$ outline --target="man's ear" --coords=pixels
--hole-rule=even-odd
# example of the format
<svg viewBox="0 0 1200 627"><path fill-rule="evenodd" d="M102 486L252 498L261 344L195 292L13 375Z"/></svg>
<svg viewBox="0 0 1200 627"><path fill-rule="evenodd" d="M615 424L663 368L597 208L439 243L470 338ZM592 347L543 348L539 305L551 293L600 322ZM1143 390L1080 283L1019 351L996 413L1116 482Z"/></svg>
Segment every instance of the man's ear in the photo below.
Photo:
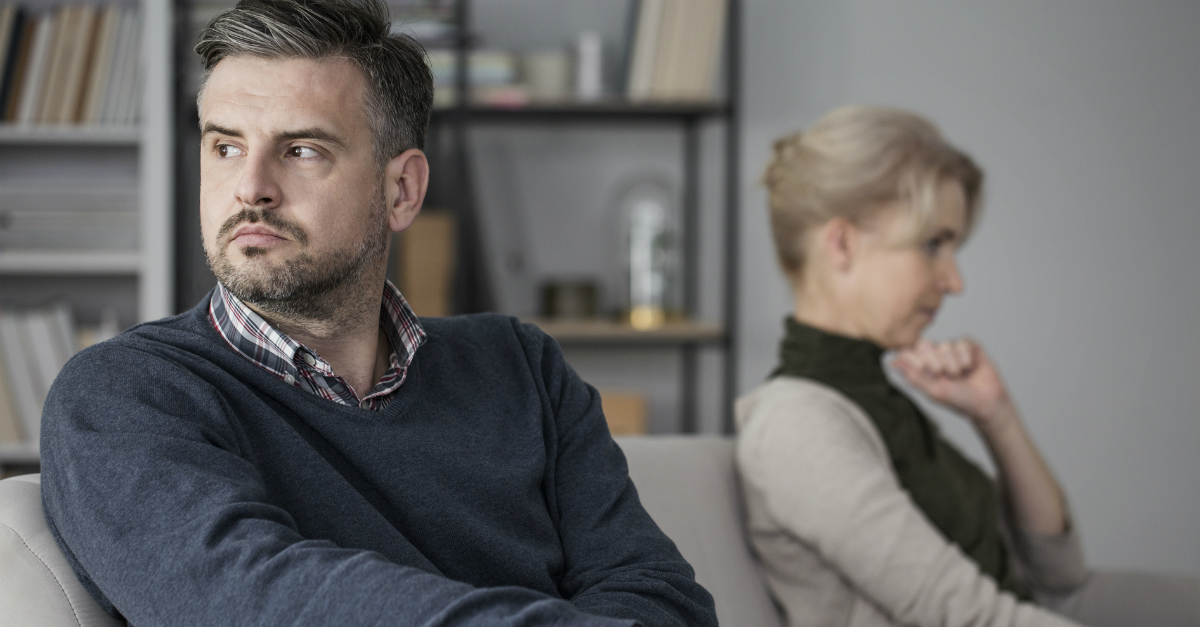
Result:
<svg viewBox="0 0 1200 627"><path fill-rule="evenodd" d="M858 246L858 229L854 224L842 217L835 217L822 226L819 238L819 245L831 268L841 272L847 271L853 266Z"/></svg>
<svg viewBox="0 0 1200 627"><path fill-rule="evenodd" d="M391 232L399 232L408 228L419 213L427 190L429 178L429 166L425 155L420 149L410 149L391 159L384 168L384 193L388 211L388 224Z"/></svg>

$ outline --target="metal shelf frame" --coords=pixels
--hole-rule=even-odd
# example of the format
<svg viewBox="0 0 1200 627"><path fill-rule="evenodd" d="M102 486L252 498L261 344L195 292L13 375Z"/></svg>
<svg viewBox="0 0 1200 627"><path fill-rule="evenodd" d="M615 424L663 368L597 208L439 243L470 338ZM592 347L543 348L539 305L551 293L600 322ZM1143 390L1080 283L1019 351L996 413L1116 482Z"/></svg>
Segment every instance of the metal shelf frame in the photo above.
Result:
<svg viewBox="0 0 1200 627"><path fill-rule="evenodd" d="M698 350L705 346L720 347L724 356L722 391L721 432L733 433L733 401L737 391L738 281L740 174L741 0L728 0L724 51L726 91L722 99L709 102L667 102L633 103L615 99L591 103L568 102L510 107L490 107L474 104L461 95L470 94L468 63L473 38L470 31L471 0L455 0L456 91L460 96L455 106L433 111L431 128L435 133L444 128L450 133L452 156L458 184L450 201L459 219L458 273L456 289L457 308L465 312L490 310L493 301L481 251L480 223L469 171L467 128L476 124L586 125L649 122L678 125L683 138L682 222L683 296L685 313L692 317L698 312L699 274L699 207L701 122L716 119L723 123L725 185L723 230L724 266L723 322L717 325L691 324L704 330L699 336L641 333L617 326L584 334L570 323L542 323L549 334L565 344L592 348L631 347L678 350L680 355L680 430L685 433L697 432Z"/></svg>

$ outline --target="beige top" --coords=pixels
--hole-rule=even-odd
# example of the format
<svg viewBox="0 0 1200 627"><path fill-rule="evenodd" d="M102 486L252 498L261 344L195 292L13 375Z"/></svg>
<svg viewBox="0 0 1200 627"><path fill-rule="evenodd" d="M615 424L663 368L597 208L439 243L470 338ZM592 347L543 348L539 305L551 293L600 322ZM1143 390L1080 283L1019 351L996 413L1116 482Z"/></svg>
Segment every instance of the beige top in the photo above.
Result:
<svg viewBox="0 0 1200 627"><path fill-rule="evenodd" d="M769 587L784 608L789 626L879 626L908 625L933 627L1070 626L1076 623L999 590L995 582L933 526L900 486L877 428L860 408L836 390L806 379L778 376L737 401L736 412L739 434L737 461L745 493L750 541L763 565ZM1015 533L1013 552L1026 580L1036 592L1064 592L1082 584L1087 576L1076 533L1072 531L1048 538Z"/></svg>

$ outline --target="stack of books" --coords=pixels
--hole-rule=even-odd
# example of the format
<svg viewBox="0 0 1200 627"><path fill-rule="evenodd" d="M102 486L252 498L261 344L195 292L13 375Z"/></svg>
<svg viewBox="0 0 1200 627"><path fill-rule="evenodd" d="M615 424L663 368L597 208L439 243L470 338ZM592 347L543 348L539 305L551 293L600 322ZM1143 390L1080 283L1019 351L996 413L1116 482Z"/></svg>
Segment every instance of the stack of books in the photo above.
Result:
<svg viewBox="0 0 1200 627"><path fill-rule="evenodd" d="M13 4L1 4L0 9L0 123L23 125L88 125L131 126L137 123L140 105L140 25L135 7L118 5L65 5L44 14Z"/></svg>
<svg viewBox="0 0 1200 627"><path fill-rule="evenodd" d="M48 308L0 311L0 444L38 443L41 415L50 386L62 368L78 347L104 340L116 335L118 329L115 317L111 312L106 313L106 320L98 327L77 330L70 309L65 305L57 305Z"/></svg>
<svg viewBox="0 0 1200 627"><path fill-rule="evenodd" d="M638 0L635 6L631 28L629 60L626 77L626 95L629 100L637 102L713 101L717 96L717 82L727 9L727 0Z"/></svg>
<svg viewBox="0 0 1200 627"><path fill-rule="evenodd" d="M138 197L136 189L117 180L86 180L74 178L65 181L45 180L31 180L8 184L0 189L0 251L133 251L138 248L139 226Z"/></svg>

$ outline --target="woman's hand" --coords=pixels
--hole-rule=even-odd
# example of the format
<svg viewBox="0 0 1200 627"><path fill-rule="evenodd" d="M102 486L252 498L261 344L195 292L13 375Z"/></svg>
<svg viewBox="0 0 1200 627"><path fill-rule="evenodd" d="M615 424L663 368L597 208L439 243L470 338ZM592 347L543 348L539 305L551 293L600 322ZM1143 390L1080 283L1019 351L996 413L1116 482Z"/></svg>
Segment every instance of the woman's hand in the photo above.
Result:
<svg viewBox="0 0 1200 627"><path fill-rule="evenodd" d="M962 413L984 431L990 431L1003 426L1016 415L999 372L982 347L969 338L934 343L923 338L912 348L898 352L892 364L914 387L934 400Z"/></svg>
<svg viewBox="0 0 1200 627"><path fill-rule="evenodd" d="M892 364L914 387L931 398L964 414L972 421L985 440L1000 473L1001 484L1019 527L1026 531L1043 534L1060 534L1067 528L1067 511L1061 489L1024 427L997 369L981 347L969 338L937 343L922 339L912 348L898 353Z"/></svg>

